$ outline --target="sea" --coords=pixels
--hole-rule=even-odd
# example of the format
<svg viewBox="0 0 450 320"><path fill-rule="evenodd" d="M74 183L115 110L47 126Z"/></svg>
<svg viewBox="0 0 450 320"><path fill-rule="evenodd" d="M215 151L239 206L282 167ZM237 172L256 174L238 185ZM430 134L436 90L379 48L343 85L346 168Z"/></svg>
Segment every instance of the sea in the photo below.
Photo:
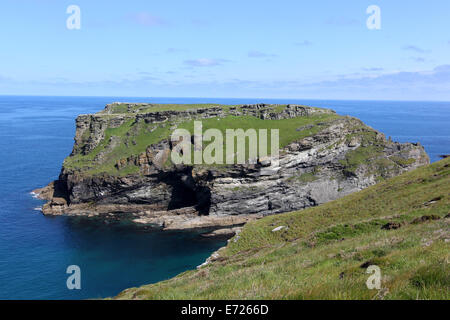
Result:
<svg viewBox="0 0 450 320"><path fill-rule="evenodd" d="M258 103L302 104L333 109L340 114L354 116L398 142L421 142L433 162L438 161L441 155L450 154L450 102L406 101L336 101L332 100L187 98L78 97L22 96L0 96L0 299L94 299L114 296L127 288L158 282L200 265L213 252L227 243L223 240L207 239L200 236L198 231L169 232L147 227L138 226L128 222L109 222L77 217L44 217L39 209L44 202L34 198L30 192L34 189L45 185L58 177L63 160L72 151L76 116L80 114L93 113L103 109L106 104L117 101L130 102L245 104ZM72 265L80 266L80 289L68 289L67 280L71 275L67 273L67 268Z"/></svg>

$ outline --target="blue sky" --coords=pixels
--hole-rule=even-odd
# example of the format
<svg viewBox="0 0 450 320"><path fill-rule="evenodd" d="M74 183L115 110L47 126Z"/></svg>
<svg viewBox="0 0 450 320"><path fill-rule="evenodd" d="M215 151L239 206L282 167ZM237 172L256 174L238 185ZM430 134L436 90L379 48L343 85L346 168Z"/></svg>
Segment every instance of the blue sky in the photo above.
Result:
<svg viewBox="0 0 450 320"><path fill-rule="evenodd" d="M2 0L0 6L0 94L29 95L68 95L197 97L353 99L434 100L450 100L450 0L421 1L392 0L348 1L323 0L311 1L255 1L251 0L243 1L168 1ZM67 7L74 4L81 8L81 30L66 29ZM368 30L366 7L377 4L381 9L381 30Z"/></svg>

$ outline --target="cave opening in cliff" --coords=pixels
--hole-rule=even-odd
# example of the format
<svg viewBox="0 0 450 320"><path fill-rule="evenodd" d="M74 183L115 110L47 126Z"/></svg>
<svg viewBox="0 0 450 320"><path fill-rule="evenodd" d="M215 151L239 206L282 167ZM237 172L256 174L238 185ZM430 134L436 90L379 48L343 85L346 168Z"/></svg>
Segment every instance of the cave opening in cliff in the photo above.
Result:
<svg viewBox="0 0 450 320"><path fill-rule="evenodd" d="M186 186L181 183L174 183L172 186L172 191L170 200L168 206L168 210L172 210L187 207L192 207L197 205L197 201L195 191Z"/></svg>
<svg viewBox="0 0 450 320"><path fill-rule="evenodd" d="M211 191L208 187L198 186L196 189L196 197L197 201L196 208L200 215L209 215L210 208L211 204Z"/></svg>
<svg viewBox="0 0 450 320"><path fill-rule="evenodd" d="M191 170L186 171L186 172L171 174L163 180L172 187L171 196L168 206L168 210L174 210L189 207L193 207L198 211L200 215L208 215L209 213L211 202L211 191L207 186L197 185L197 184L192 177Z"/></svg>

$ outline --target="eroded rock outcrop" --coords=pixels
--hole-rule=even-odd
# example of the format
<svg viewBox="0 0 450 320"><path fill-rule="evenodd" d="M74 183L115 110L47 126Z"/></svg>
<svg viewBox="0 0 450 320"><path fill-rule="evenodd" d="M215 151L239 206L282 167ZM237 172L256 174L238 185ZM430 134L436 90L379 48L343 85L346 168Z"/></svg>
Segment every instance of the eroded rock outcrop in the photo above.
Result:
<svg viewBox="0 0 450 320"><path fill-rule="evenodd" d="M336 115L332 110L293 105L282 106L261 104L228 107L212 106L197 108L177 108L173 110L149 104L128 104L114 103L106 107L103 111L93 115L82 115L77 118L75 141L72 153L66 160L58 180L41 189L34 190L40 197L49 201L43 208L43 214L61 214L129 218L138 223L158 225L166 229L200 228L239 225L262 216L302 209L336 199L381 181L430 162L421 144L406 143L402 144L386 139L384 135L365 125L356 118ZM282 121L286 119L302 119L301 124L288 133L293 137L281 150L278 162L267 156L252 164L211 166L201 165L173 165L170 161L170 153L173 146L169 140L168 133L189 121L207 119L227 119L227 117L248 117L269 121ZM304 119L311 120L305 126Z"/></svg>

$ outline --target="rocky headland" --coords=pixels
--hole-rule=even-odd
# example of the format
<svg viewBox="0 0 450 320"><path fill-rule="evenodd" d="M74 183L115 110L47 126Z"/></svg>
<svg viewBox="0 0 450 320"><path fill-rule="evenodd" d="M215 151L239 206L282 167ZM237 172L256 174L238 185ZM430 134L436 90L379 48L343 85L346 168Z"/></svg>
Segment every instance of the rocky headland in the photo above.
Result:
<svg viewBox="0 0 450 320"><path fill-rule="evenodd" d="M72 152L65 160L58 180L51 182L48 186L33 191L38 197L49 201L41 208L45 215L74 215L120 219L130 219L138 223L160 226L164 229L176 229L234 227L261 217L310 207L334 200L410 170L429 163L429 159L420 143L396 143L354 117L337 115L333 110L296 105L268 105L264 104L231 106L211 105L171 105L124 103L112 103L99 113L77 116L75 140ZM174 165L169 157L173 146L169 136L175 128L191 128L193 120L202 120L204 127L230 128L280 128L280 156L276 162L269 156L237 165Z"/></svg>

